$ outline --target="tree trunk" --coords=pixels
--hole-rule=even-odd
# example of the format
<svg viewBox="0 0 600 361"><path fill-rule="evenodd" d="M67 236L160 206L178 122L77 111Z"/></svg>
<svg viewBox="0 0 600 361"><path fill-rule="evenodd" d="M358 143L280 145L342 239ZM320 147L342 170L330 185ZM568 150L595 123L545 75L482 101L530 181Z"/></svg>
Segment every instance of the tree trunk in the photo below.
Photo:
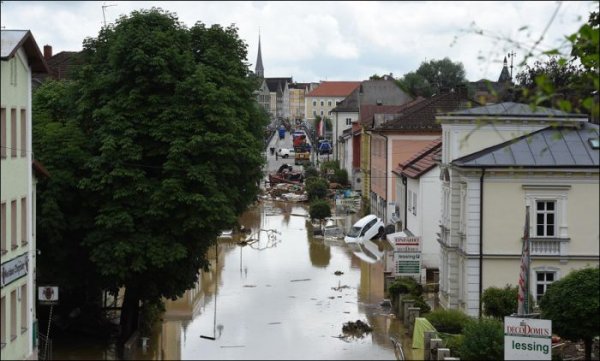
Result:
<svg viewBox="0 0 600 361"><path fill-rule="evenodd" d="M125 344L129 338L138 327L139 305L139 296L136 288L126 287L123 304L122 305L120 317L120 336L119 340L121 345Z"/></svg>
<svg viewBox="0 0 600 361"><path fill-rule="evenodd" d="M584 359L587 360L591 360L592 347L593 343L593 338L589 337L591 338L584 338L584 343L585 355Z"/></svg>

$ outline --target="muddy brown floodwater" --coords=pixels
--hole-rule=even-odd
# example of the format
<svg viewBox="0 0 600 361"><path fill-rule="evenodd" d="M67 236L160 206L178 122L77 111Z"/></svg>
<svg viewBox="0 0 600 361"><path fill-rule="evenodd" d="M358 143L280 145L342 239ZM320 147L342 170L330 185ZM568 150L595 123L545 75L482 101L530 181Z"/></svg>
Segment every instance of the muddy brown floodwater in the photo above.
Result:
<svg viewBox="0 0 600 361"><path fill-rule="evenodd" d="M391 309L379 306L384 297L384 276L382 263L369 264L355 257L341 239L326 239L314 237L307 227L307 209L306 205L266 201L246 212L238 222L250 232L219 239L218 262L209 272L202 272L196 288L187 291L183 297L175 301L167 301L165 314L144 348L140 347L132 354L134 359L176 360L199 359L382 359L395 360L391 335L402 342L407 359L423 359L421 350L414 350L402 324L391 315ZM368 324L373 330L362 334L345 334L342 330L345 323L358 321ZM357 219L358 215L350 215L338 221L346 229ZM95 356L79 354L83 360L89 357L111 359L114 353L105 351ZM67 350L56 350L55 357L70 358L75 356ZM209 255L214 261L214 248ZM238 243L244 240L248 243L243 246Z"/></svg>

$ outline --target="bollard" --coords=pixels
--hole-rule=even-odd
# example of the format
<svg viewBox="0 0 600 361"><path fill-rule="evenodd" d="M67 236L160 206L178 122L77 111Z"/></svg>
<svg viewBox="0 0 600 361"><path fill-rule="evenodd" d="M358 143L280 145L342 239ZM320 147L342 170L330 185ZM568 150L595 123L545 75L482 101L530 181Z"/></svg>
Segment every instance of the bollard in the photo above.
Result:
<svg viewBox="0 0 600 361"><path fill-rule="evenodd" d="M406 327L408 324L408 309L409 307L413 307L415 302L415 301L410 299L408 300L404 300L402 301L403 307L403 323Z"/></svg>
<svg viewBox="0 0 600 361"><path fill-rule="evenodd" d="M430 349L424 351L430 353L429 361L430 360L437 360L437 352L438 348L442 348L443 344L443 343L442 339L438 338L432 338L430 342Z"/></svg>
<svg viewBox="0 0 600 361"><path fill-rule="evenodd" d="M425 349L424 356L424 360L430 360L430 352L427 352L430 350L431 344L431 339L435 337L436 333L435 331L425 331L424 334L424 351Z"/></svg>
<svg viewBox="0 0 600 361"><path fill-rule="evenodd" d="M437 360L443 360L447 357L450 357L450 349L446 348L438 348L437 353Z"/></svg>
<svg viewBox="0 0 600 361"><path fill-rule="evenodd" d="M420 307L409 307L408 310L408 324L407 326L409 335L412 335L414 328L416 318L419 317L420 311Z"/></svg>

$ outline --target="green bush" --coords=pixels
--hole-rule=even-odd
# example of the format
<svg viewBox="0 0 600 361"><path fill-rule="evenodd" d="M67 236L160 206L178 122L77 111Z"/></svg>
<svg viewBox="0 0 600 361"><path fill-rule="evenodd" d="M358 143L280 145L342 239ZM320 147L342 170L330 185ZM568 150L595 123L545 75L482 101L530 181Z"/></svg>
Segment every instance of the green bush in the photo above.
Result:
<svg viewBox="0 0 600 361"><path fill-rule="evenodd" d="M492 287L487 288L483 293L482 299L483 305L483 311L485 315L493 317L497 319L503 320L503 317L516 312L517 306L518 286L511 286L507 284L504 288Z"/></svg>
<svg viewBox="0 0 600 361"><path fill-rule="evenodd" d="M464 341L464 335L460 334L453 334L455 335L447 334L443 334L439 336L443 339L444 347L450 349L451 355L453 357L461 358L460 350Z"/></svg>
<svg viewBox="0 0 600 361"><path fill-rule="evenodd" d="M415 302L414 307L418 307L421 309L420 314L421 316L430 312L431 308L424 299L422 295L413 295L411 294L404 297L403 296L403 300L414 300Z"/></svg>
<svg viewBox="0 0 600 361"><path fill-rule="evenodd" d="M417 296L421 295L423 290L422 286L412 277L399 277L394 280L390 285L388 289L390 295L409 294Z"/></svg>
<svg viewBox="0 0 600 361"><path fill-rule="evenodd" d="M304 173L306 178L314 177L318 177L319 175L319 173L317 169L313 166L307 166L305 169Z"/></svg>
<svg viewBox="0 0 600 361"><path fill-rule="evenodd" d="M502 360L504 356L504 334L502 322L494 319L481 319L476 321L470 322L466 325L463 331L464 338L462 344L459 349L460 356L462 360Z"/></svg>
<svg viewBox="0 0 600 361"><path fill-rule="evenodd" d="M328 183L326 179L315 177L310 177L305 180L305 189L307 193L310 200L318 199L322 199L326 198L328 189Z"/></svg>
<svg viewBox="0 0 600 361"><path fill-rule="evenodd" d="M318 199L313 201L310 206L309 213L311 220L314 219L322 220L328 217L331 217L331 208L329 204L326 200Z"/></svg>
<svg viewBox="0 0 600 361"><path fill-rule="evenodd" d="M438 332L457 334L462 333L464 327L474 319L459 310L451 309L438 309L426 315L425 318L435 327Z"/></svg>
<svg viewBox="0 0 600 361"><path fill-rule="evenodd" d="M332 179L333 182L338 183L342 185L347 185L349 184L348 179L348 174L347 170L343 169L338 169L334 171L334 175Z"/></svg>
<svg viewBox="0 0 600 361"><path fill-rule="evenodd" d="M518 294L518 286L512 286L508 284L503 288L493 287L487 288L483 293L482 297L483 309L484 315L492 317L502 321L505 316L509 316L517 311L517 306L518 302L517 298ZM534 299L533 296L530 294L529 299L531 303Z"/></svg>

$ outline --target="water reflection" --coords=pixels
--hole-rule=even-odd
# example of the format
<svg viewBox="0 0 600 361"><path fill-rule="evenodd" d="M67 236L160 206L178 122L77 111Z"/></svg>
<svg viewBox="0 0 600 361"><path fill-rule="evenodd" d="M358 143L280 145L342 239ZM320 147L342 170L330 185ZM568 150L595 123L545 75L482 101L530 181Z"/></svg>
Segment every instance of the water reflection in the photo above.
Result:
<svg viewBox="0 0 600 361"><path fill-rule="evenodd" d="M145 360L156 359L367 359L395 359L393 346L388 337L394 336L403 343L408 358L422 358L422 353L412 353L410 342L401 324L380 303L384 297L384 270L381 262L366 262L355 256L342 240L312 237L306 228L307 212L305 205L268 202L246 212L239 220L239 224L250 232L242 234L236 233L229 238L219 239L218 262L214 262L215 250L207 252L213 266L206 272L201 272L195 288L188 290L179 300L166 300L166 311L149 340L146 350L138 348L132 358ZM339 338L344 323L358 320L366 322L373 328L373 332L357 339ZM354 216L339 218L341 228L356 221ZM214 341L200 336L214 336Z"/></svg>

